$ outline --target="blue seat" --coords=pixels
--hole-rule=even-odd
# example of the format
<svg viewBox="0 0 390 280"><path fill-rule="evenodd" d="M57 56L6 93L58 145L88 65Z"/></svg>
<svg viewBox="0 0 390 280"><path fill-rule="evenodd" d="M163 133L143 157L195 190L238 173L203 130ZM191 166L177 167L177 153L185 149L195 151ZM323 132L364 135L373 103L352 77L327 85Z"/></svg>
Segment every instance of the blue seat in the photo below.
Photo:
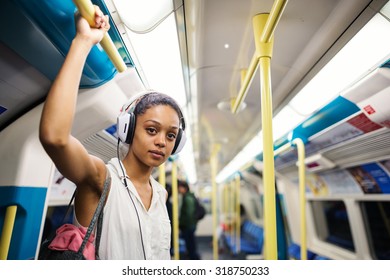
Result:
<svg viewBox="0 0 390 280"><path fill-rule="evenodd" d="M264 236L263 228L249 221L245 221L242 226L241 234L240 239L240 252L248 254L261 254L262 252ZM237 254L238 250L235 238L235 236L231 236L229 233L225 233L224 236L225 244L233 254Z"/></svg>

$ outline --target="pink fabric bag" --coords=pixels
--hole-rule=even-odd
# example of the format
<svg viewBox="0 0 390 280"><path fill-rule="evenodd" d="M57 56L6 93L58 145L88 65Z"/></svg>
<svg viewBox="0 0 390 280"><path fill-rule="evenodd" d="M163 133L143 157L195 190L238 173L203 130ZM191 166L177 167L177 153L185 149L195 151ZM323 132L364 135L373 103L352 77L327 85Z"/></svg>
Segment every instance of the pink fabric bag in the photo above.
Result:
<svg viewBox="0 0 390 280"><path fill-rule="evenodd" d="M87 229L83 227L78 227L72 224L65 224L56 230L56 235L48 247L49 249L59 251L63 251L70 250L76 252L78 251L82 243L86 233ZM95 248L93 243L95 238L93 232L89 238L84 249L83 254L86 260L95 260Z"/></svg>
<svg viewBox="0 0 390 280"><path fill-rule="evenodd" d="M110 174L108 169L106 169L106 179L104 184L103 191L94 214L88 227L89 228L82 227L78 227L72 224L64 224L57 229L56 232L42 242L38 257L39 260L92 260L99 259L98 253L102 226L104 202L107 196L111 180ZM75 191L70 201L63 221L68 213L72 203L75 197L76 191ZM95 236L93 232L97 223L96 232L96 242L95 240Z"/></svg>

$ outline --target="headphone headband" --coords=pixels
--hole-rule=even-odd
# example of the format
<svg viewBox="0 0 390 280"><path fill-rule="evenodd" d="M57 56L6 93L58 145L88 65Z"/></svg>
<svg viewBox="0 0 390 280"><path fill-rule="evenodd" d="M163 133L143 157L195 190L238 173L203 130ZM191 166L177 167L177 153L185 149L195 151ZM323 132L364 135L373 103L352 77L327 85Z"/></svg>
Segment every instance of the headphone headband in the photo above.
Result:
<svg viewBox="0 0 390 280"><path fill-rule="evenodd" d="M138 94L134 96L127 102L123 105L120 113L117 119L117 129L118 137L123 143L131 144L134 137L136 121L136 116L134 112L138 104L147 96L151 94L160 94L157 92L153 91L149 91ZM178 112L180 125L178 134L176 138L175 145L172 152L172 155L179 153L184 146L186 141L185 128L185 122L184 117L180 108L174 100L173 101L177 106L174 107L177 112Z"/></svg>

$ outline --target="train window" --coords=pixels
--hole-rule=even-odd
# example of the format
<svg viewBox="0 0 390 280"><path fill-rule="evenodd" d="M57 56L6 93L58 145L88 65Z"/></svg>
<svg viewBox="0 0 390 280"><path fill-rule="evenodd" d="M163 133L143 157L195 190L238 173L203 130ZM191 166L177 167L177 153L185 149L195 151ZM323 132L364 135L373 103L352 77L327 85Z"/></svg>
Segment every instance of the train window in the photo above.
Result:
<svg viewBox="0 0 390 280"><path fill-rule="evenodd" d="M390 259L390 201L365 201L360 203L365 221L366 230L372 252L374 258L382 260L386 260Z"/></svg>
<svg viewBox="0 0 390 280"><path fill-rule="evenodd" d="M338 246L351 251L355 251L355 248L353 240L347 211L346 207L343 201L335 201L313 201L312 206L316 215L315 221L317 233L319 238L327 242Z"/></svg>

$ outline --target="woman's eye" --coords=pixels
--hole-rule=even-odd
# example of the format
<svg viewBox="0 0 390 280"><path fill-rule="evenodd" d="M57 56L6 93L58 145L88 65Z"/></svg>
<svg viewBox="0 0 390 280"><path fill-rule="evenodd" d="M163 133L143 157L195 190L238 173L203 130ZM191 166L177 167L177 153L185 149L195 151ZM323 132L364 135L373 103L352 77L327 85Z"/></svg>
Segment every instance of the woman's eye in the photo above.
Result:
<svg viewBox="0 0 390 280"><path fill-rule="evenodd" d="M168 139L173 140L177 139L176 138L176 134L174 133L170 133L167 135Z"/></svg>
<svg viewBox="0 0 390 280"><path fill-rule="evenodd" d="M146 128L146 131L150 134L156 134L157 130L154 128Z"/></svg>

